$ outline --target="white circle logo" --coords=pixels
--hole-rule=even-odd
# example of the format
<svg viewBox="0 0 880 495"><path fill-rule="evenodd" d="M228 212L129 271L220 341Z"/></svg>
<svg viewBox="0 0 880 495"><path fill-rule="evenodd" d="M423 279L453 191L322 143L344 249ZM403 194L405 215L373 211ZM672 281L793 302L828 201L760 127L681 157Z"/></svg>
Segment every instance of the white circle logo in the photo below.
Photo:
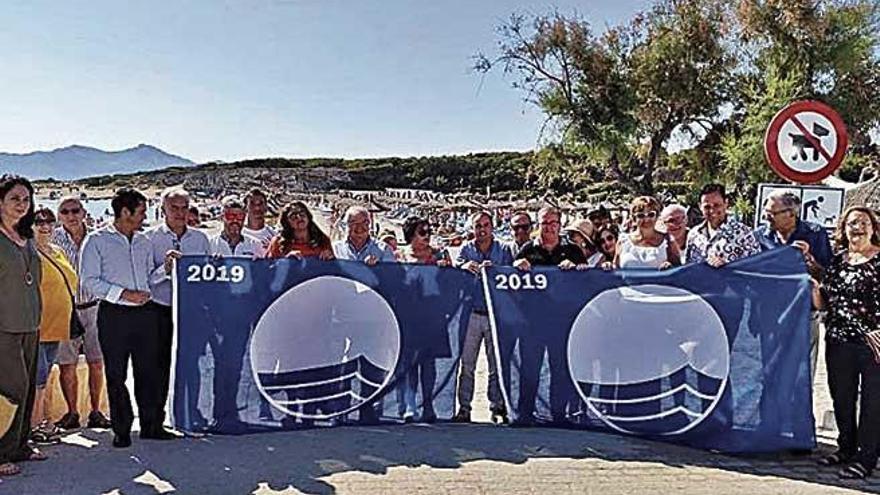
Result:
<svg viewBox="0 0 880 495"><path fill-rule="evenodd" d="M647 284L606 290L588 302L574 321L569 341L568 352L569 369L579 394L594 414L610 427L623 433L663 435L677 435L692 429L710 415L720 400L729 375L730 357L727 336L721 319L708 302L698 295L677 287Z"/></svg>
<svg viewBox="0 0 880 495"><path fill-rule="evenodd" d="M360 282L336 276L322 276L304 282L290 289L273 302L259 320L253 334L250 349L253 377L261 394L276 408L290 415L305 419L327 419L349 413L376 397L391 380L399 356L401 339L398 322L390 306L380 294Z"/></svg>

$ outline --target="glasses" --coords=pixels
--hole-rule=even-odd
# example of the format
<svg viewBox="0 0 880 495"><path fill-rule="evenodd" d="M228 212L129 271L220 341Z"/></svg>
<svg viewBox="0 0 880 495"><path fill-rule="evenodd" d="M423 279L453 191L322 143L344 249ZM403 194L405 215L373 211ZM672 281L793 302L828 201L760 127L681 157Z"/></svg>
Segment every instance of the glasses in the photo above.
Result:
<svg viewBox="0 0 880 495"><path fill-rule="evenodd" d="M308 213L303 210L293 210L288 214L288 218L292 219L297 218L308 218Z"/></svg>
<svg viewBox="0 0 880 495"><path fill-rule="evenodd" d="M227 212L225 213L224 214L224 219L231 222L236 221L243 222L245 218L245 214L243 213Z"/></svg>
<svg viewBox="0 0 880 495"><path fill-rule="evenodd" d="M420 229L417 231L418 235L422 236L423 237L427 237L431 235L432 233L431 229L423 228L424 229Z"/></svg>
<svg viewBox="0 0 880 495"><path fill-rule="evenodd" d="M542 221L540 224L540 225L545 226L549 226L558 225L560 222L557 220L550 220L548 221Z"/></svg>
<svg viewBox="0 0 880 495"><path fill-rule="evenodd" d="M34 221L34 225L38 226L47 225L52 225L56 222L55 221L54 219L46 218L36 218Z"/></svg>
<svg viewBox="0 0 880 495"><path fill-rule="evenodd" d="M59 210L59 214L64 215L70 214L74 215L78 215L82 212L81 208L76 207L74 208L69 208L61 209Z"/></svg>
<svg viewBox="0 0 880 495"><path fill-rule="evenodd" d="M855 221L850 221L845 224L847 228L865 228L872 224L871 223L867 221L861 220L853 220Z"/></svg>
<svg viewBox="0 0 880 495"><path fill-rule="evenodd" d="M517 225L512 225L512 229L516 231L524 230L528 230L531 228L531 224L521 224Z"/></svg>
<svg viewBox="0 0 880 495"><path fill-rule="evenodd" d="M612 242L616 241L615 237L611 235L607 235L602 237L602 241L607 242Z"/></svg>
<svg viewBox="0 0 880 495"><path fill-rule="evenodd" d="M646 212L640 212L635 214L635 216L638 220L649 219L653 219L657 217L657 212L653 211L650 211Z"/></svg>
<svg viewBox="0 0 880 495"><path fill-rule="evenodd" d="M766 218L775 217L775 216L785 212L790 211L790 209L785 208L787 209L782 209L774 211L772 210L764 210L762 215Z"/></svg>

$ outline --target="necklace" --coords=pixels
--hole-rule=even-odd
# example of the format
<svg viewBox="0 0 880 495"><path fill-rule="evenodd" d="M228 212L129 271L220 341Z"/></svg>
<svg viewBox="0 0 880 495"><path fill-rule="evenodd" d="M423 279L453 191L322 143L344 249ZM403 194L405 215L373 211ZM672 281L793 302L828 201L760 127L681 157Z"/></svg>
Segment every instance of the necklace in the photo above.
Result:
<svg viewBox="0 0 880 495"><path fill-rule="evenodd" d="M13 244L18 250L21 256L25 273L24 277L24 281L27 286L33 285L34 281L34 277L30 269L32 258L31 254L27 247L27 242L26 240L23 246L16 242L8 229L5 225L0 224L0 229L3 233Z"/></svg>

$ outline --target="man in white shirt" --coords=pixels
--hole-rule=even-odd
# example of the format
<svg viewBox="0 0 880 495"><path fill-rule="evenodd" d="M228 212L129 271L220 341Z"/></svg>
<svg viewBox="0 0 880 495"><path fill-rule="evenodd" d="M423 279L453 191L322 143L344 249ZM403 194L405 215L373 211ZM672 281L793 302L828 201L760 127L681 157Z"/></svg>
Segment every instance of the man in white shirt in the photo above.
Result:
<svg viewBox="0 0 880 495"><path fill-rule="evenodd" d="M114 432L113 447L123 448L131 445L130 431L134 416L126 381L128 366L132 364L142 438L155 439L175 438L163 430L157 416L159 408L159 359L156 312L146 305L151 299L149 280L153 267L151 243L148 238L139 232L146 215L146 199L140 192L130 189L122 189L116 193L111 203L115 218L114 222L87 235L82 247L80 269L83 289L100 299L98 314L99 339L103 354L112 426Z"/></svg>
<svg viewBox="0 0 880 495"><path fill-rule="evenodd" d="M172 315L172 289L173 261L183 255L207 255L209 251L208 237L199 230L188 227L187 220L190 201L189 193L181 187L171 187L162 192L161 201L165 219L164 223L145 233L151 244L153 268L150 279L152 298L149 306L157 312L159 327L159 409L157 416L161 426L165 418L165 406L168 396L174 327Z"/></svg>
<svg viewBox="0 0 880 495"><path fill-rule="evenodd" d="M268 210L268 202L266 194L260 188L254 188L248 192L245 198L245 207L247 211L246 223L242 229L242 233L258 239L261 243L264 250L267 248L270 241L277 233L274 229L266 224L265 217Z"/></svg>
<svg viewBox="0 0 880 495"><path fill-rule="evenodd" d="M222 219L224 228L221 232L210 239L210 255L227 257L231 256L261 258L265 256L265 250L261 241L253 236L243 233L243 226L246 216L244 206L237 197L226 197L222 203Z"/></svg>

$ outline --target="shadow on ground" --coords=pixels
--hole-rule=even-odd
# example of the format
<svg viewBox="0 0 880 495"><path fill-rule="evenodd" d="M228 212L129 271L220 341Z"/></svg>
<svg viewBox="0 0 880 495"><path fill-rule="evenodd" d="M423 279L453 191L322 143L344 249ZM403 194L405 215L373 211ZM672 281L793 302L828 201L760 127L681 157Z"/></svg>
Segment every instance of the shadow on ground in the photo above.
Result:
<svg viewBox="0 0 880 495"><path fill-rule="evenodd" d="M547 458L598 459L615 462L648 462L673 467L696 466L760 476L770 476L824 485L859 489L879 493L878 485L838 480L833 469L816 467L815 457L769 456L733 457L682 447L601 433L555 429L514 429L489 425L413 425L409 426L351 427L240 436L219 436L164 442L134 440L133 447L123 450L109 448L111 433L85 430L81 435L98 441L99 445L89 449L71 445L60 445L45 449L51 457L48 462L26 464L22 475L5 479L0 484L0 493L21 494L104 494L116 489L127 495L157 493L155 488L134 483L133 479L148 470L173 484L178 493L253 493L262 482L278 491L290 485L306 493L333 494L334 487L321 479L335 473L354 471L381 474L396 466L430 466L436 468L455 468L472 461L485 460L521 464L530 459ZM830 446L822 446L820 453L830 452Z"/></svg>

